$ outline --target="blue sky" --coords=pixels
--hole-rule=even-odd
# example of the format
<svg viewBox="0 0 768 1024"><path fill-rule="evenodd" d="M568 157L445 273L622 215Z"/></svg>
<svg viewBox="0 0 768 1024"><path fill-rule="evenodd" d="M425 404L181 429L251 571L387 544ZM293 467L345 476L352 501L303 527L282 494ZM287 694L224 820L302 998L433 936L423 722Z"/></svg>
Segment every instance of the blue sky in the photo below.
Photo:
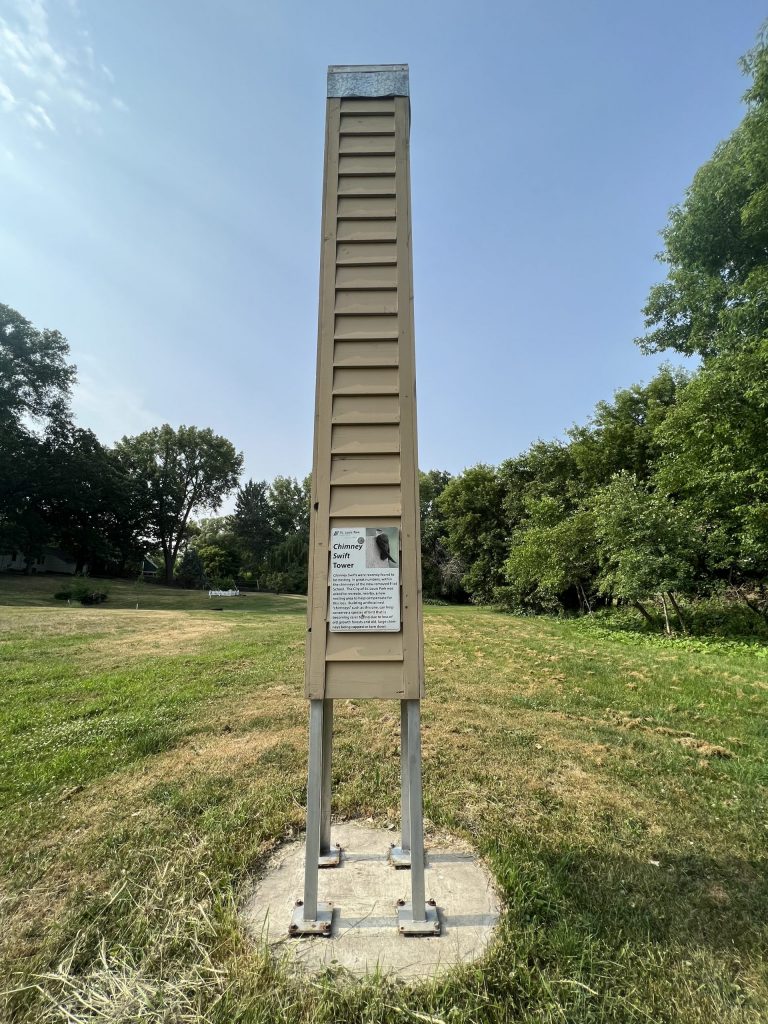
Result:
<svg viewBox="0 0 768 1024"><path fill-rule="evenodd" d="M411 71L415 294L421 467L458 470L482 460L495 463L586 418L597 400L653 374L656 364L633 345L648 287L664 274L654 257L669 207L681 198L696 169L740 120L745 83L736 61L753 43L766 10L751 0L645 0L641 3L522 0L518 2L248 2L240 0L0 0L0 298L40 326L58 327L68 338L81 376L74 403L79 420L107 442L166 421L214 427L245 452L246 476L303 475L310 469L326 66L331 63L409 63Z"/></svg>

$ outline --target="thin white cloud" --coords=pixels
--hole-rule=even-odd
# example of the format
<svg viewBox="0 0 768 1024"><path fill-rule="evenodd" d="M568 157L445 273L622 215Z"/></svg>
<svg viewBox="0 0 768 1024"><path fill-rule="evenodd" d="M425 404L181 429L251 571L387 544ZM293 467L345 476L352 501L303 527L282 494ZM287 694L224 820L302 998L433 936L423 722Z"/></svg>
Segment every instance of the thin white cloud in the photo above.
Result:
<svg viewBox="0 0 768 1024"><path fill-rule="evenodd" d="M17 101L11 89L7 85L7 84L0 79L0 102L3 110L8 111L12 110L16 106Z"/></svg>
<svg viewBox="0 0 768 1024"><path fill-rule="evenodd" d="M79 134L89 123L97 129L94 119L103 113L105 103L115 109L125 112L128 108L119 98L106 94L105 80L112 85L115 77L106 65L99 62L88 31L74 22L82 16L76 0L70 0L68 5L57 9L57 26L65 19L58 31L53 30L49 17L49 0L12 0L0 20L0 62L4 76L0 84L0 111L14 116L35 132L45 129L49 132L68 125Z"/></svg>
<svg viewBox="0 0 768 1024"><path fill-rule="evenodd" d="M88 113L98 113L101 109L100 104L86 96L80 89L76 88L68 89L68 95L72 102L80 109Z"/></svg>

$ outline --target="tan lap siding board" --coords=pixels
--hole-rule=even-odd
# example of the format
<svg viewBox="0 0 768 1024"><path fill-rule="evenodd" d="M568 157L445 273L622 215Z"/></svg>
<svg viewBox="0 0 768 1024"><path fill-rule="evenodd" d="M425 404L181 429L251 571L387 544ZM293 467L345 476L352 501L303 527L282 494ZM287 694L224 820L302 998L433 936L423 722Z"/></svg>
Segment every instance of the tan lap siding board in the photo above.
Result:
<svg viewBox="0 0 768 1024"><path fill-rule="evenodd" d="M409 99L397 96L392 98L329 98L327 112L311 529L306 696L310 698L419 698L424 690L421 613L409 165ZM355 526L397 526L400 530L401 632L334 634L328 632L330 532L334 527Z"/></svg>

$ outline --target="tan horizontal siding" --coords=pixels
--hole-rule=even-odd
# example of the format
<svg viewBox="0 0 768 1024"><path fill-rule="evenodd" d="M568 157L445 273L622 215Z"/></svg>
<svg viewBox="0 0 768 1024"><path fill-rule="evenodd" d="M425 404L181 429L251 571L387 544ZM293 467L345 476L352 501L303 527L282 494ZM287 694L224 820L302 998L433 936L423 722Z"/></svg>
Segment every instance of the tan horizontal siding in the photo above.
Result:
<svg viewBox="0 0 768 1024"><path fill-rule="evenodd" d="M397 341L392 339L387 341L379 340L345 341L336 340L334 350L334 366L397 366L399 353Z"/></svg>
<svg viewBox="0 0 768 1024"><path fill-rule="evenodd" d="M395 143L394 136L381 136L347 135L341 137L339 147L341 155L359 154L380 155L395 155Z"/></svg>
<svg viewBox="0 0 768 1024"><path fill-rule="evenodd" d="M408 101L404 98L346 98L329 100L320 314L317 436L313 478L313 497L319 511L312 521L310 591L310 631L306 688L307 696L395 698L420 696L423 682L419 586L418 509L411 293L409 187L407 169ZM401 573L402 627L400 632L330 633L327 627L331 527L398 526L401 531Z"/></svg>
<svg viewBox="0 0 768 1024"><path fill-rule="evenodd" d="M396 246L394 241L370 241L365 240L344 242L337 245L337 266L375 264L396 264Z"/></svg>
<svg viewBox="0 0 768 1024"><path fill-rule="evenodd" d="M364 635L352 633L333 633L329 631L327 640L326 657L328 661L347 662L356 660L367 661L383 661L402 662L403 658L402 637L401 633L373 633Z"/></svg>
<svg viewBox="0 0 768 1024"><path fill-rule="evenodd" d="M395 175L361 176L346 175L339 178L338 192L339 196L357 196L390 197L395 197Z"/></svg>
<svg viewBox="0 0 768 1024"><path fill-rule="evenodd" d="M326 666L326 681L325 696L330 699L363 698L397 699L402 698L405 692L403 663L389 661L369 662L345 662L329 661ZM362 638L367 634L356 634Z"/></svg>
<svg viewBox="0 0 768 1024"><path fill-rule="evenodd" d="M339 339L358 340L369 338L373 340L385 340L398 337L398 316L393 314L371 314L367 315L337 314L335 320L335 338Z"/></svg>
<svg viewBox="0 0 768 1024"><path fill-rule="evenodd" d="M371 175L394 174L395 170L395 154L385 155L357 155L341 156L339 163L339 175Z"/></svg>
<svg viewBox="0 0 768 1024"><path fill-rule="evenodd" d="M359 289L349 290L339 289L336 293L335 311L340 314L396 314L398 309L397 290L365 290Z"/></svg>
<svg viewBox="0 0 768 1024"><path fill-rule="evenodd" d="M400 485L375 485L331 486L330 516L396 516L401 514L402 503Z"/></svg>
<svg viewBox="0 0 768 1024"><path fill-rule="evenodd" d="M398 423L354 425L337 423L332 425L331 442L331 454L352 453L391 453L400 451L400 438Z"/></svg>
<svg viewBox="0 0 768 1024"><path fill-rule="evenodd" d="M367 114L376 113L383 113L394 114L394 99L385 97L372 99L366 98L345 97L341 99L340 107L341 113L345 114L350 113L363 113Z"/></svg>
<svg viewBox="0 0 768 1024"><path fill-rule="evenodd" d="M396 265L392 264L378 265L373 264L362 266L337 266L336 273L336 288L371 288L380 289L384 288L395 289L397 285Z"/></svg>
<svg viewBox="0 0 768 1024"><path fill-rule="evenodd" d="M332 410L332 420L333 424L342 423L366 424L385 423L398 423L400 417L398 395L339 395L333 397Z"/></svg>
<svg viewBox="0 0 768 1024"><path fill-rule="evenodd" d="M394 113L387 113L355 114L342 112L340 120L340 135L366 136L375 135L393 135L395 126Z"/></svg>
<svg viewBox="0 0 768 1024"><path fill-rule="evenodd" d="M331 481L332 485L400 484L400 464L399 453L379 455L333 455L331 465Z"/></svg>
<svg viewBox="0 0 768 1024"><path fill-rule="evenodd" d="M393 367L335 367L333 381L333 391L334 395L343 394L360 395L364 394L375 395L379 394L388 395L399 395L399 384L397 368Z"/></svg>
<svg viewBox="0 0 768 1024"><path fill-rule="evenodd" d="M338 241L351 242L357 241L364 242L387 242L397 240L397 226L395 220L352 220L339 220L337 228L337 237Z"/></svg>
<svg viewBox="0 0 768 1024"><path fill-rule="evenodd" d="M373 220L391 218L395 218L395 196L378 197L364 196L339 196L338 201L338 218Z"/></svg>

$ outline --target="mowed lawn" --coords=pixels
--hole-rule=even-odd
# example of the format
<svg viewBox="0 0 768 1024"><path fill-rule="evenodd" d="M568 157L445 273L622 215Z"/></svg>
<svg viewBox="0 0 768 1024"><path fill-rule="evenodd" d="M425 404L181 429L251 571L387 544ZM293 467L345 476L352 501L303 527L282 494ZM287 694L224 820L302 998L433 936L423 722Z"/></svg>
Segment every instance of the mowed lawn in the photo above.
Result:
<svg viewBox="0 0 768 1024"><path fill-rule="evenodd" d="M350 983L334 975L304 982L244 938L238 926L237 908L277 844L301 831L304 819L307 708L302 695L304 600L258 596L227 600L146 585L113 584L107 604L88 609L51 600L61 581L0 578L0 1021L253 1024L257 1022L650 1022L763 1023L768 1019L767 720L768 660L760 647L610 636L582 622L512 617L467 607L425 608L428 695L423 707L427 836L448 829L472 841L494 872L506 905L499 938L485 960L437 982L408 987L376 978ZM398 823L398 708L391 703L342 701L337 704L334 815Z"/></svg>

